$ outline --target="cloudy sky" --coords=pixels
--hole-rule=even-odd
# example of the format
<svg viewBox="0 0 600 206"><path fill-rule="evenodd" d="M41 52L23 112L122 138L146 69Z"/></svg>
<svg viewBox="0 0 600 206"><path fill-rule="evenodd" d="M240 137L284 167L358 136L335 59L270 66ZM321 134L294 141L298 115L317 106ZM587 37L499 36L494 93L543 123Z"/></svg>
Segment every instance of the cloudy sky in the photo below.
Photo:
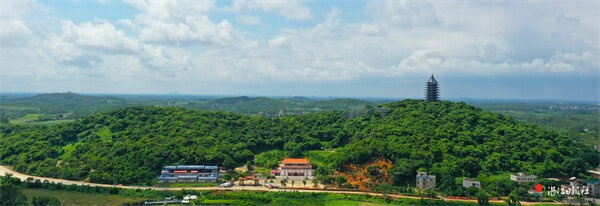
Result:
<svg viewBox="0 0 600 206"><path fill-rule="evenodd" d="M422 98L425 81L433 72L440 83L442 98L547 99L600 101L600 3L594 0L580 1L563 0L545 1L455 1L451 0L415 1L286 0L181 1L167 0L1 0L0 5L0 92L42 92L123 93L294 96Z"/></svg>

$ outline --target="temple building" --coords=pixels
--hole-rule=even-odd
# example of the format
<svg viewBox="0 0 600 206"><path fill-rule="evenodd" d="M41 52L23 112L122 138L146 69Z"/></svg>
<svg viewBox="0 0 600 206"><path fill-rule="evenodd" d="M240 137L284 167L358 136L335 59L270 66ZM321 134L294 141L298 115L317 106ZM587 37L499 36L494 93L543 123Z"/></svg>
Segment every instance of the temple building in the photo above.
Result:
<svg viewBox="0 0 600 206"><path fill-rule="evenodd" d="M298 176L310 178L314 176L314 170L312 169L312 165L310 164L306 158L285 158L280 166L279 170L277 171L272 171L271 173L277 176L286 177Z"/></svg>
<svg viewBox="0 0 600 206"><path fill-rule="evenodd" d="M425 99L428 101L440 101L439 92L439 88L438 81L435 79L433 73L430 78L427 82L426 84L425 95Z"/></svg>

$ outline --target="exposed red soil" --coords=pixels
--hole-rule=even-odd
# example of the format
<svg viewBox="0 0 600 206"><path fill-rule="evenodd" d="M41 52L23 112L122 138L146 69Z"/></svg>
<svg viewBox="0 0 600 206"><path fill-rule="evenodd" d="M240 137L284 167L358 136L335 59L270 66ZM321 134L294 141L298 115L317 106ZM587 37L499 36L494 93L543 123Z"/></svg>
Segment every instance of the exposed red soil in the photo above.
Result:
<svg viewBox="0 0 600 206"><path fill-rule="evenodd" d="M379 158L374 161L368 162L362 165L357 165L351 164L346 167L346 172L336 172L337 175L341 175L345 177L348 181L348 183L354 186L359 185L358 189L363 190L368 190L374 188L378 184L385 182L392 183L392 177L388 173L388 169L392 167L392 163L390 160ZM380 167L376 170L381 174L372 178L368 173L368 168L371 167L376 168L377 166ZM369 189L368 185L372 186Z"/></svg>

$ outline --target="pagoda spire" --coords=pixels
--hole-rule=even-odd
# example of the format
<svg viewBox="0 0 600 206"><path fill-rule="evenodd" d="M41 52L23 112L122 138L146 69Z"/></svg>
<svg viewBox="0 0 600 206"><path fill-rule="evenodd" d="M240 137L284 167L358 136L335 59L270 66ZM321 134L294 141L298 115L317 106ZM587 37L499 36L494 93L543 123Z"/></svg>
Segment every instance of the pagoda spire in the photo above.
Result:
<svg viewBox="0 0 600 206"><path fill-rule="evenodd" d="M433 72L431 76L429 79L426 83L425 94L425 99L428 101L440 101L439 94L439 87L438 82L434 77Z"/></svg>

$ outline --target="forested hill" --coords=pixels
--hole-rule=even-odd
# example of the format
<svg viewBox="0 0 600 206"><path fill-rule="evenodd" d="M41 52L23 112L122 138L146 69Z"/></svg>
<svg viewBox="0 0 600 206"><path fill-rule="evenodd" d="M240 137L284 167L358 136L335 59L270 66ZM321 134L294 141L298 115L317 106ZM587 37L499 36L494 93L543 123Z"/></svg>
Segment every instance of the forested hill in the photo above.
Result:
<svg viewBox="0 0 600 206"><path fill-rule="evenodd" d="M336 152L335 162L340 169L346 164L352 162L364 162L375 156L381 156L394 161L393 176L397 178L405 178L415 174L410 172L420 168L425 168L431 173L441 176L463 177L475 177L478 173L502 171L517 172L521 171L543 177L574 176L585 172L586 168L593 168L599 164L598 154L593 148L576 142L571 138L560 136L555 132L542 129L532 124L526 124L515 120L510 117L488 112L463 103L454 103L448 102L434 103L408 100L385 105L389 110L388 116L374 121L355 135L357 139Z"/></svg>
<svg viewBox="0 0 600 206"><path fill-rule="evenodd" d="M86 115L117 108L127 107L130 102L119 98L108 96L93 96L83 95L71 92L64 93L53 93L41 94L20 98L11 98L7 96L0 96L0 106L10 106L6 107L0 108L0 116L5 117L18 117L27 114L44 114L48 115L63 114L69 114L76 117L80 117Z"/></svg>
<svg viewBox="0 0 600 206"><path fill-rule="evenodd" d="M299 114L313 113L323 111L357 109L362 109L366 106L375 106L376 104L368 101L353 99L333 99L294 97L288 98L250 97L243 96L239 97L227 97L221 98L206 96L174 95L89 95L84 95L71 92L65 93L51 93L28 96L10 95L0 95L0 118L5 118L15 120L26 117L38 117L30 120L40 122L50 120L75 119L87 116L108 110L136 106L173 106L196 110L225 111L247 114L259 114L263 116L272 117ZM375 100L381 102L389 102L389 100Z"/></svg>
<svg viewBox="0 0 600 206"><path fill-rule="evenodd" d="M180 164L218 164L229 168L245 164L254 158L255 154L274 149L284 150L288 156L303 156L303 152L325 148L337 148L325 163L316 166L344 170L347 163L361 163L380 157L392 160L393 166L390 170L398 184L404 178L414 178L417 169L424 168L431 173L441 176L462 176L473 177L482 172L508 171L533 173L543 177L576 175L599 164L598 153L592 149L549 131L516 121L508 117L484 111L463 103L405 100L370 109L363 115L355 117L346 111L322 112L304 115L292 115L279 118L269 118L222 112L196 111L173 107L140 106L115 110L94 115L69 123L51 126L28 127L9 125L1 126L0 147L0 163L11 165L18 171L38 175L110 183L116 178L123 184L151 183L155 179L163 165Z"/></svg>

